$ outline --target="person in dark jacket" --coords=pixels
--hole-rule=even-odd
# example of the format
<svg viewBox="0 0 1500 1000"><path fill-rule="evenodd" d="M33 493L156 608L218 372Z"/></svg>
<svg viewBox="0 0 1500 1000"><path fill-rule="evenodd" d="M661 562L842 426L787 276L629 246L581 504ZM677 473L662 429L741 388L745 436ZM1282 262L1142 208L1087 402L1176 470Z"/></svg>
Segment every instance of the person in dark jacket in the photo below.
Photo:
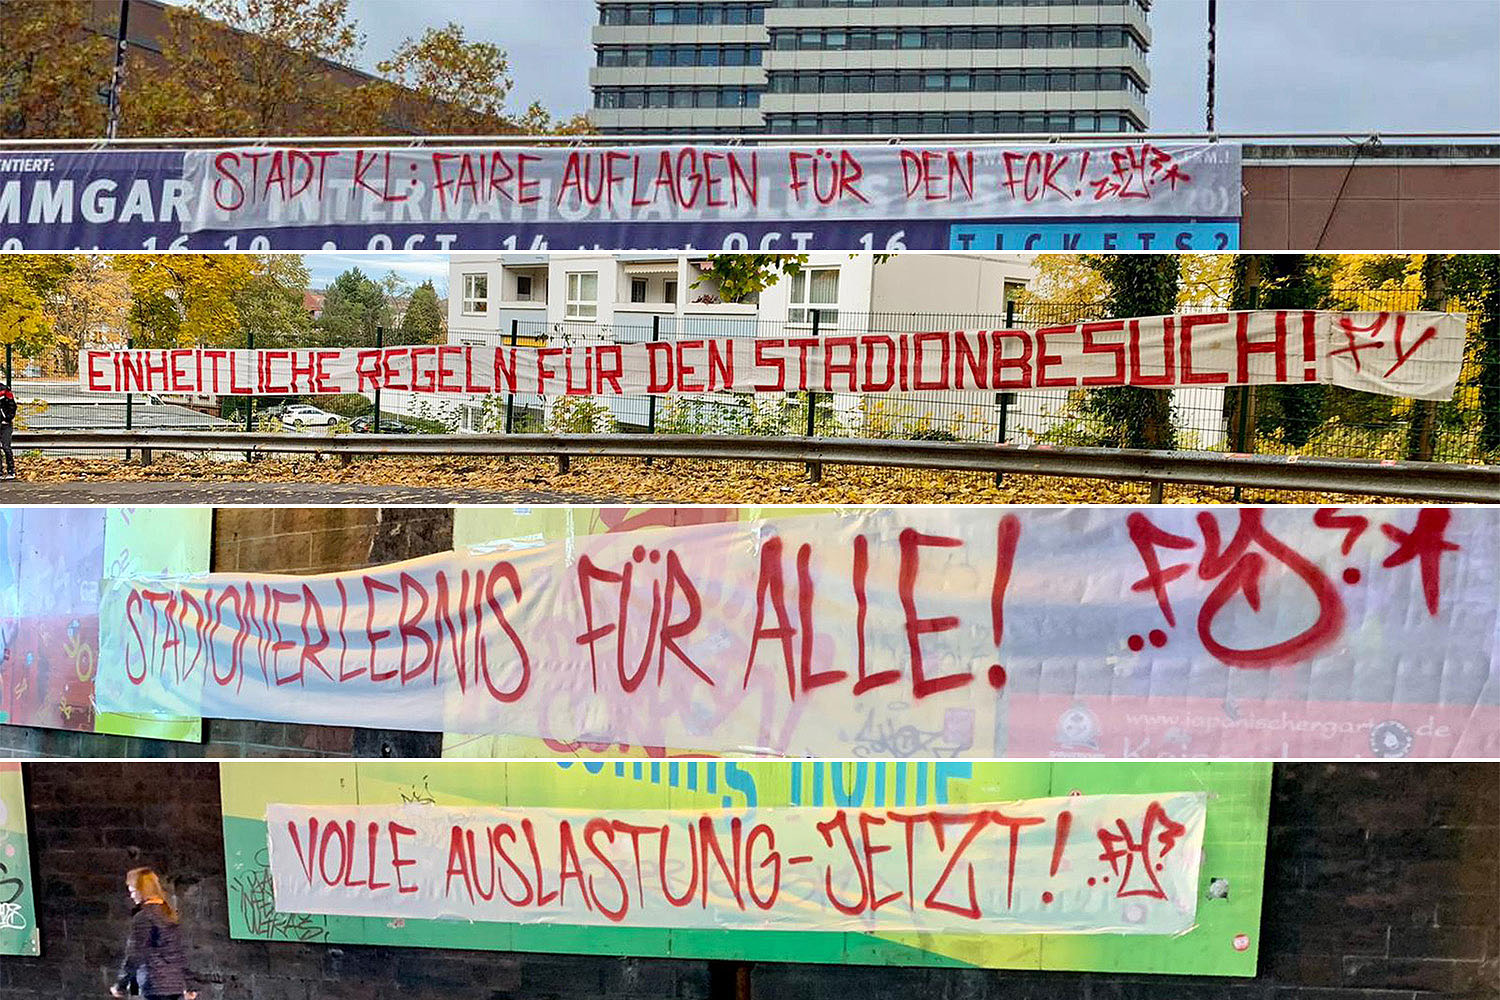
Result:
<svg viewBox="0 0 1500 1000"><path fill-rule="evenodd" d="M109 991L114 997L124 997L128 991L152 1000L192 1000L197 994L188 990L186 964L178 915L166 899L157 874L150 868L136 868L126 874L127 889L135 906L119 977Z"/></svg>
<svg viewBox="0 0 1500 1000"><path fill-rule="evenodd" d="M0 383L0 454L3 458L5 468L2 479L16 479L14 458L12 448L12 441L18 405L9 385Z"/></svg>

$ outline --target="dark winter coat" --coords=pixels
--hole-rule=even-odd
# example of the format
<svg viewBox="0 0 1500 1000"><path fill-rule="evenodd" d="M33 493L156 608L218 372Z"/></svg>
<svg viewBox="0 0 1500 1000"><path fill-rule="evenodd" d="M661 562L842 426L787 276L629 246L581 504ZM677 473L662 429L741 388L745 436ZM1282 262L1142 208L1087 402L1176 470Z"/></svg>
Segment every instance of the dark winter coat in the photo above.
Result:
<svg viewBox="0 0 1500 1000"><path fill-rule="evenodd" d="M144 997L171 997L187 992L186 965L180 926L169 919L163 906L158 903L148 903L137 907L133 916L117 986L122 991L134 990Z"/></svg>

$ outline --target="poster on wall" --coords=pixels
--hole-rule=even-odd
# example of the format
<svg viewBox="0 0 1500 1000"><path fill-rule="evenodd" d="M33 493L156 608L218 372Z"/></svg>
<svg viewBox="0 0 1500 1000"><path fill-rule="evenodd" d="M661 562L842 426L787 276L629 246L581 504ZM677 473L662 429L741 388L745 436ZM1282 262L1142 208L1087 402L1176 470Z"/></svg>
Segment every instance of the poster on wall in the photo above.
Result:
<svg viewBox="0 0 1500 1000"><path fill-rule="evenodd" d="M206 508L56 507L0 508L0 723L120 735L199 740L201 728L198 718L100 711L94 696L99 665L99 602L101 581L107 577L199 572L208 569L212 512Z"/></svg>
<svg viewBox="0 0 1500 1000"><path fill-rule="evenodd" d="M911 762L699 761L368 762L298 763L296 781L287 781L286 764L225 763L221 775L232 937L247 939L808 962L1253 975L1256 967L1270 777L1269 764Z"/></svg>
<svg viewBox="0 0 1500 1000"><path fill-rule="evenodd" d="M40 933L36 918L34 888L31 872L21 765L15 762L0 762L0 955L40 955Z"/></svg>
<svg viewBox="0 0 1500 1000"><path fill-rule="evenodd" d="M1157 143L1145 139L1097 145L901 145L858 143L799 146L597 146L412 148L255 146L217 149L0 152L0 248L8 250L436 250L697 249L715 251L776 250L1122 250L1224 251L1238 249L1241 202L1241 149L1236 144Z"/></svg>
<svg viewBox="0 0 1500 1000"><path fill-rule="evenodd" d="M108 711L515 736L716 753L869 757L1204 756L1209 757L1500 756L1500 686L1495 683L1500 577L1500 510L1480 508L948 507L863 508L691 524L540 540L505 539L396 564L318 576L220 574L107 580L101 606L99 704Z"/></svg>

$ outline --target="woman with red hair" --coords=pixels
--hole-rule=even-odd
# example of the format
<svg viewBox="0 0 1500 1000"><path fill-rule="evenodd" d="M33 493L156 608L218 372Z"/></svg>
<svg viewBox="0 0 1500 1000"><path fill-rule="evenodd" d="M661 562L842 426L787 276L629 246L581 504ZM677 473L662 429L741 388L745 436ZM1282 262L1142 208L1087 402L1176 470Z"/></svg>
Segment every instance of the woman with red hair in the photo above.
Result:
<svg viewBox="0 0 1500 1000"><path fill-rule="evenodd" d="M119 977L110 991L114 997L123 997L128 991L151 1000L193 1000L197 993L187 990L187 974L178 915L166 897L158 876L151 868L136 868L127 873L126 885L135 907Z"/></svg>

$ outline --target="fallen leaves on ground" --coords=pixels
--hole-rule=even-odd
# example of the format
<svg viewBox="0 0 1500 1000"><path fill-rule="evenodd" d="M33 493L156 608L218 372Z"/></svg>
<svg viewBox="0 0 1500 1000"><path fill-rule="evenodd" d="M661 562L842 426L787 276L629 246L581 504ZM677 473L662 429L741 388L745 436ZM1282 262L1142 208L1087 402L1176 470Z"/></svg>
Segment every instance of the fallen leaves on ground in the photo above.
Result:
<svg viewBox="0 0 1500 1000"><path fill-rule="evenodd" d="M378 458L342 464L339 460L307 457L267 458L251 462L159 455L152 464L126 463L117 459L25 458L18 469L23 481L41 484L76 482L329 483L500 491L526 489L558 494L560 502L575 496L635 501L720 504L816 503L843 504L998 503L1146 503L1150 489L1143 483L1008 474L999 485L991 474L870 467L825 465L820 482L812 482L803 464L723 461L573 458L566 472L551 458ZM1322 502L1347 503L1387 502L1377 498L1271 491L1246 491L1243 501L1273 503ZM1235 503L1231 489L1202 486L1168 486L1164 503Z"/></svg>

